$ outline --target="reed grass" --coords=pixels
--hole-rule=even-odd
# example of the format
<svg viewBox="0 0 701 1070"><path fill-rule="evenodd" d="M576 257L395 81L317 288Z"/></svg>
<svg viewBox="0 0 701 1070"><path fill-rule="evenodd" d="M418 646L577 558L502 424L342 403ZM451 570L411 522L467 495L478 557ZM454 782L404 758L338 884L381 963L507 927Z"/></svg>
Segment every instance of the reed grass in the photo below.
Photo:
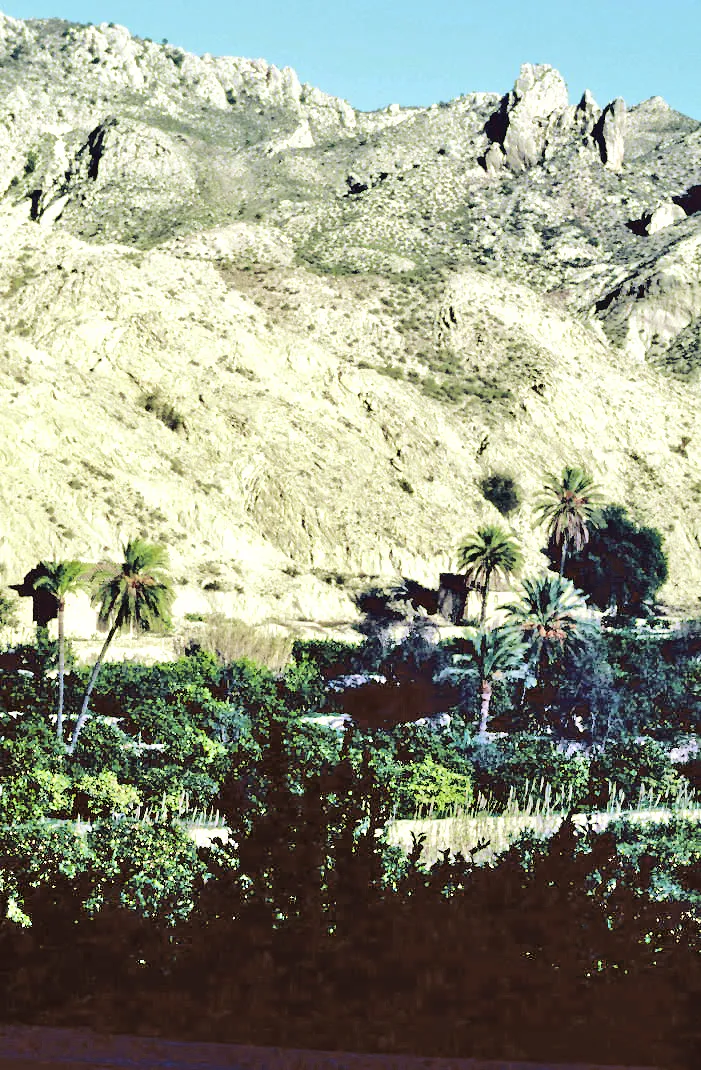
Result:
<svg viewBox="0 0 701 1070"><path fill-rule="evenodd" d="M642 787L634 807L626 808L624 796L612 782L608 782L609 793L605 810L576 813L572 790L557 793L544 779L526 784L520 796L512 787L506 807L498 808L493 800L480 794L470 808L454 807L448 815L435 816L431 807L417 812L413 818L395 820L388 826L388 841L409 852L412 846L412 833L425 835L422 862L433 863L446 848L454 853L460 850L467 858L473 851L476 864L492 864L526 830L531 830L539 836L548 837L558 829L567 814L574 811L573 821L582 828L588 825L599 832L611 822L623 818L635 821L663 821L675 816L701 821L701 802L687 784L675 791L658 792ZM487 840L489 846L475 850Z"/></svg>
<svg viewBox="0 0 701 1070"><path fill-rule="evenodd" d="M227 617L220 613L212 613L200 624L186 629L183 635L176 640L176 653L183 653L189 641L196 641L203 650L213 654L224 664L247 658L275 672L282 672L290 662L295 635L276 632L266 625L252 625L240 619Z"/></svg>

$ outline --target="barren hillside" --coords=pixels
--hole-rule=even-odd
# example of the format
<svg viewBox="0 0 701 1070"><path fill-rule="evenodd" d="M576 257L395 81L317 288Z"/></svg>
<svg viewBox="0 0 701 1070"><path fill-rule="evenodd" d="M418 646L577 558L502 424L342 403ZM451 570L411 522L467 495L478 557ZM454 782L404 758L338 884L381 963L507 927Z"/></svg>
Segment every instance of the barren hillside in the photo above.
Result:
<svg viewBox="0 0 701 1070"><path fill-rule="evenodd" d="M530 568L541 566L542 531L534 529L531 504L545 472L573 462L588 465L610 499L663 532L670 559L667 604L698 613L701 590L701 125L654 98L628 111L621 100L600 108L587 93L575 105L556 70L526 65L505 97L475 93L429 108L362 113L260 60L202 57L133 37L122 26L80 26L56 20L23 22L0 16L0 309L5 344L0 370L1 558L16 577L46 555L99 558L135 532L169 545L184 612L215 604L247 619L343 621L354 616L352 593L374 579L404 576L435 586L439 571L453 566L456 543L479 521L500 518L478 486L487 473L509 473L522 486L524 505L510 522L525 544Z"/></svg>

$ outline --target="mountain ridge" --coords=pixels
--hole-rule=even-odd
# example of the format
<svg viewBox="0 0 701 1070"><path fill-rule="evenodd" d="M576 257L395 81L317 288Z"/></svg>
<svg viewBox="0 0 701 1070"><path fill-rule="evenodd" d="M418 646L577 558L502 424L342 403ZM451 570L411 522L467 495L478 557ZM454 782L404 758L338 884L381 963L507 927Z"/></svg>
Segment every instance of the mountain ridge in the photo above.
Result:
<svg viewBox="0 0 701 1070"><path fill-rule="evenodd" d="M361 585L406 576L431 585L454 564L455 544L477 524L500 516L478 489L483 476L503 471L521 483L524 505L508 522L524 542L529 570L543 567L543 533L533 529L532 502L544 473L575 461L588 465L610 499L627 505L635 519L662 529L671 558L666 601L691 612L701 596L701 421L698 407L701 327L701 202L698 197L701 125L653 98L630 110L616 101L601 109L587 93L573 106L557 70L527 64L507 94L468 94L445 105L362 113L262 61L192 56L173 46L138 40L119 26L82 27L56 20L19 21L0 16L0 248L0 315L6 338L0 393L0 445L7 477L1 493L5 564L15 574L48 554L99 558L136 530L170 545L183 613L217 607L252 620L354 620L354 593Z"/></svg>

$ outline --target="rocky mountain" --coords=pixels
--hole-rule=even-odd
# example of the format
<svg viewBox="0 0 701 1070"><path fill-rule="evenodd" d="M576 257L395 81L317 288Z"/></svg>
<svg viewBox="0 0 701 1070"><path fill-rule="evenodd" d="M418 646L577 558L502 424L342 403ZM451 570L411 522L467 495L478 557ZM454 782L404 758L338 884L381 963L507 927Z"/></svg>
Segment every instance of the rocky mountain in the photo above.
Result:
<svg viewBox="0 0 701 1070"><path fill-rule="evenodd" d="M629 110L620 98L600 108L588 92L573 106L562 78L552 67L525 65L506 96L473 92L448 103L362 113L260 60L192 56L180 48L136 38L120 25L81 26L57 20L20 21L0 16L0 319L5 340L0 379L1 556L13 576L50 554L98 559L137 531L170 546L183 612L215 606L251 620L350 620L355 614L353 593L374 580L404 576L436 587L438 572L453 567L456 543L479 522L500 518L479 487L487 474L510 474L523 490L523 505L509 522L526 546L529 568L541 567L543 535L533 524L532 502L545 472L576 462L589 467L610 499L663 532L672 574L663 594L671 606L698 612L701 589L701 123L673 111L657 96Z"/></svg>

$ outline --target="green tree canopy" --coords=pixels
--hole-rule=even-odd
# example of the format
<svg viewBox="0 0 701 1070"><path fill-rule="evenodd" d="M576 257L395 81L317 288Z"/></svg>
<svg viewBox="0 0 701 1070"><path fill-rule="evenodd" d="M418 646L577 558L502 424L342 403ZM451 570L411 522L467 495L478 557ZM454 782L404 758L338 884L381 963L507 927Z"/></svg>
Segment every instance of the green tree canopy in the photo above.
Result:
<svg viewBox="0 0 701 1070"><path fill-rule="evenodd" d="M94 591L92 602L99 607L99 621L110 628L89 679L80 714L71 739L70 754L74 751L78 737L87 718L90 696L109 645L117 631L135 627L146 632L158 624L169 624L174 592L171 580L167 573L168 557L165 548L136 537L123 547L124 557L122 564L103 564L92 575Z"/></svg>
<svg viewBox="0 0 701 1070"><path fill-rule="evenodd" d="M566 566L566 575L581 589L589 595L592 603L603 610L614 606L628 614L643 615L643 604L653 598L668 576L668 565L661 534L652 527L640 526L629 518L624 507L620 505L609 505L602 510L597 530L593 531L587 544L571 555ZM550 559L555 561L555 548L551 545L549 552Z"/></svg>
<svg viewBox="0 0 701 1070"><path fill-rule="evenodd" d="M546 524L550 541L559 547L561 552L560 567L560 576L564 575L564 568L567 555L571 549L579 550L589 541L589 528L597 523L597 511L601 499L599 491L592 479L583 468L576 466L565 466L560 477L551 474L546 477L543 493L536 505L536 516L541 522Z"/></svg>
<svg viewBox="0 0 701 1070"><path fill-rule="evenodd" d="M38 567L41 573L34 582L34 587L48 591L56 601L58 632L58 699L56 733L59 740L63 738L64 687L65 663L65 647L64 626L66 597L85 588L87 581L86 574L88 567L85 563L74 560L65 561L41 561Z"/></svg>
<svg viewBox="0 0 701 1070"><path fill-rule="evenodd" d="M486 608L490 582L493 574L500 574L505 578L519 571L523 564L523 556L516 539L497 524L490 524L479 528L476 533L466 538L458 548L458 567L465 572L466 578L481 588L482 602L480 621L483 628L486 618Z"/></svg>

